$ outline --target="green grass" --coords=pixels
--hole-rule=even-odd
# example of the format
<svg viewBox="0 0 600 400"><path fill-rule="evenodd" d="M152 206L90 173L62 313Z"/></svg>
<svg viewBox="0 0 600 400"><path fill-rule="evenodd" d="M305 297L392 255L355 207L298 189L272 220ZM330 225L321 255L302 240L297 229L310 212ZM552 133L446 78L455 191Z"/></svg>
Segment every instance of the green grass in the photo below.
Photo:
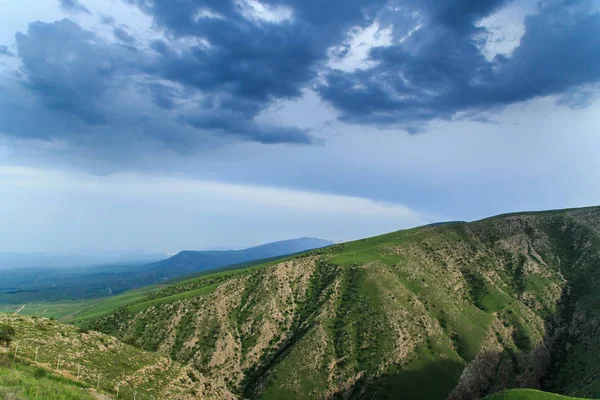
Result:
<svg viewBox="0 0 600 400"><path fill-rule="evenodd" d="M95 304L99 300L79 300L77 301L45 302L33 303L27 303L22 305L16 305L12 304L8 305L0 305L0 313L13 313L20 309L24 305L24 307L18 314L29 316L39 316L47 318L51 318L52 317L59 320L65 318L67 318L71 315Z"/></svg>
<svg viewBox="0 0 600 400"><path fill-rule="evenodd" d="M5 356L0 356L0 399L11 399L18 400L22 399L35 400L92 400L93 398L88 392L83 389L84 385L79 384L40 368L38 368L12 361Z"/></svg>
<svg viewBox="0 0 600 400"><path fill-rule="evenodd" d="M443 345L434 344L430 349L424 346L419 347L406 366L392 366L375 382L366 388L367 393L377 393L373 398L384 400L398 399L401 392L403 398L414 400L444 399L448 396L454 387L465 365L463 361Z"/></svg>
<svg viewBox="0 0 600 400"><path fill-rule="evenodd" d="M582 399L573 397L569 397L540 391L531 389L514 389L512 390L508 390L490 395L484 398L483 400L584 400Z"/></svg>
<svg viewBox="0 0 600 400"><path fill-rule="evenodd" d="M9 348L5 350L18 362L13 365L36 365L35 371L46 370L36 377L52 377L53 371L59 370L62 381L77 386L95 388L99 378L100 391L114 396L117 383L120 387L120 398L133 400L133 392L138 391L138 399L146 399L152 396L159 398L172 398L173 389L185 398L184 393L192 393L200 387L180 379L185 371L183 366L155 353L147 352L121 342L112 337L43 318L4 314L0 314L0 322L14 327L15 335ZM61 394L54 397L41 395L33 399L85 399L89 397L70 397ZM22 386L36 386L35 382L30 384L25 380ZM13 357L18 345L17 357ZM5 386L0 379L0 387ZM75 381L79 373L79 381Z"/></svg>
<svg viewBox="0 0 600 400"><path fill-rule="evenodd" d="M162 285L154 285L131 291L99 300L95 300L89 303L85 304L81 311L76 315L66 320L66 322L75 323L92 318L97 318L109 314L119 308L123 307L140 300L164 288Z"/></svg>
<svg viewBox="0 0 600 400"><path fill-rule="evenodd" d="M97 318L109 314L119 308L139 301L151 294L159 291L165 287L164 285L154 285L130 291L114 296L97 299L88 299L72 301L46 302L29 303L23 304L24 308L19 313L20 315L53 318L64 322L75 323L92 318ZM0 306L0 313L14 313L21 308L22 305L4 304Z"/></svg>

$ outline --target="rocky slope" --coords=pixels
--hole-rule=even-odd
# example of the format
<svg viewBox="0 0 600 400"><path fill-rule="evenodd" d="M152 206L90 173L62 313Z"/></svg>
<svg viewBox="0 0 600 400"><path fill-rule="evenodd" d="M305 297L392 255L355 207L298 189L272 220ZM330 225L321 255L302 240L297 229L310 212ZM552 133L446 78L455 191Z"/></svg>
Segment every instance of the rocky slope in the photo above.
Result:
<svg viewBox="0 0 600 400"><path fill-rule="evenodd" d="M246 398L363 398L382 399L399 397L414 399L474 399L510 387L545 388L573 396L600 397L600 223L600 208L582 209L500 216L476 222L423 227L330 247L284 261L238 272L200 278L163 290L140 304L120 309L106 317L86 322L86 326L112 334L127 342L158 353L184 364ZM198 294L187 298L177 295L185 293Z"/></svg>

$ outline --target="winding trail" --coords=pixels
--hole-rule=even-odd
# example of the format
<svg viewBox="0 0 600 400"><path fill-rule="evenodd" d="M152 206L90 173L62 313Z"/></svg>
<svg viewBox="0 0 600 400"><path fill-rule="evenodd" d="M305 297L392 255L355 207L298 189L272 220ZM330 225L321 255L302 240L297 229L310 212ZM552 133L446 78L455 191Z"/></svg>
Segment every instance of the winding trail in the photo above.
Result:
<svg viewBox="0 0 600 400"><path fill-rule="evenodd" d="M23 304L19 309L15 311L15 314L19 314L25 307L25 304Z"/></svg>

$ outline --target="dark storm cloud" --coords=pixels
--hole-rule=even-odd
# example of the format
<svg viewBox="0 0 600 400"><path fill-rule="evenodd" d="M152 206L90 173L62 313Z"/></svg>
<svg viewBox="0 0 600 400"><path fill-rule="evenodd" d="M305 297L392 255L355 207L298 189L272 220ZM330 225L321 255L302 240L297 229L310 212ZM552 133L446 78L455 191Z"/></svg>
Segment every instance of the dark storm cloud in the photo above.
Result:
<svg viewBox="0 0 600 400"><path fill-rule="evenodd" d="M175 6L171 0L140 1L128 0L152 17L157 28L166 30L165 41L155 41L150 49L136 48L136 41L128 32L116 26L114 19L104 18L102 22L113 26L115 36L123 45L107 43L69 20L48 24L39 22L31 24L27 34L17 34L17 44L22 62L26 88L35 94L45 108L76 119L72 135L86 135L98 130L81 129L79 122L89 126L112 126L111 132L117 136L123 129L124 110L113 104L126 88L133 87L138 96L144 96L161 110L161 123L165 116L183 131L197 131L200 138L207 132L215 136L225 136L266 143L313 143L309 131L292 127L269 125L255 121L259 115L278 100L298 98L317 75L319 65L326 60L328 48L342 41L351 27L370 25L384 1L353 0L345 2L343 7L314 0L293 2L271 1L262 3L268 10L266 17L237 1L202 1L180 0ZM130 120L153 120L152 109L139 116L140 109L130 109ZM171 145L181 139L181 135L169 135L160 138ZM74 11L79 3L63 1L61 5ZM276 22L278 11L291 14ZM179 40L186 41L186 46L173 45ZM12 123L12 134L19 134ZM201 10L209 11L203 16Z"/></svg>
<svg viewBox="0 0 600 400"><path fill-rule="evenodd" d="M478 22L509 4L509 0L404 0L351 0L340 2L313 0L265 0L260 3L229 0L126 0L148 14L163 38L146 44L109 16L102 17L102 23L112 27L116 42L110 42L66 19L52 23L33 22L26 33L16 34L17 55L20 59L21 88L34 95L48 120L54 115L62 129L50 131L68 141L85 141L91 136L99 143L125 137L156 139L174 148L192 148L196 144L220 136L267 143L314 143L309 131L290 126L275 126L259 122L262 114L279 101L300 98L306 88L312 88L341 112L341 118L349 122L382 126L400 124L410 132L417 132L432 119L453 119L459 117L481 120L480 112L540 96L561 95L560 101L572 107L584 107L591 97L580 88L600 80L600 16L591 1L542 1L539 12L525 19L525 33L513 53L489 60L481 53L490 33ZM342 58L350 52L349 31L376 23L392 31L392 45L373 48L368 55L373 66L346 72L325 67L330 56ZM48 132L47 125L34 128L30 122L19 124L16 117L0 119L0 126L6 134L29 137ZM5 93L0 95L6 111L24 109ZM88 10L76 0L62 0L61 6L72 11Z"/></svg>
<svg viewBox="0 0 600 400"><path fill-rule="evenodd" d="M279 23L249 20L240 7L239 2L223 0L213 1L181 0L175 8L170 0L129 0L151 15L157 25L165 29L172 35L201 38L205 41L191 46L183 52L176 52L165 42L156 42L153 47L160 55L157 73L166 79L218 95L224 94L250 100L247 112L254 116L273 100L299 97L303 89L316 77L318 65L326 60L328 47L341 42L351 27L362 26L371 23L384 1L353 0L344 2L343 6L320 1L267 1L262 3L266 8L288 7L292 15L289 19ZM201 16L200 10L209 11L213 17Z"/></svg>
<svg viewBox="0 0 600 400"><path fill-rule="evenodd" d="M26 76L25 87L37 95L44 105L50 109L79 116L87 125L102 124L106 122L106 96L109 91L120 87L120 77L136 70L143 61L139 59L137 54L121 46L111 45L67 19L50 24L38 22L30 24L27 34L17 32L16 39L19 56L22 62L21 72Z"/></svg>
<svg viewBox="0 0 600 400"><path fill-rule="evenodd" d="M70 141L87 141L86 136L94 136L100 141L113 142L115 137L124 136L123 131L131 132L131 125L140 125L137 120L154 129L145 129L141 135L160 140L171 147L178 149L207 140L207 132L215 136L227 136L267 143L312 143L309 132L291 127L264 125L253 120L269 103L264 99L238 99L216 84L212 86L195 85L180 77L172 76L164 61L165 55L132 47L132 41L116 33L122 41L130 41L127 46L108 42L67 19L50 24L39 22L31 23L27 32L16 35L18 53L22 63L23 87L35 95L46 110L54 111L62 128L57 136ZM14 123L25 114L16 112L14 118L0 119L0 128L10 135L26 137L46 137L50 131L55 138L58 132L47 125L36 128L29 123ZM144 102L146 98L163 110L162 114L153 112ZM127 96L133 96L133 101L121 102ZM178 111L175 106L182 104L184 109ZM6 92L4 102L11 104ZM205 113L209 105L213 112ZM206 118L205 122L200 121L200 116ZM15 106L8 110L22 109ZM69 117L73 124L68 125Z"/></svg>
<svg viewBox="0 0 600 400"><path fill-rule="evenodd" d="M89 10L82 4L77 0L59 0L60 6L64 11L76 13L82 12L86 14L91 14Z"/></svg>
<svg viewBox="0 0 600 400"><path fill-rule="evenodd" d="M175 108L176 104L176 100L181 97L174 88L157 83L145 85L145 88L149 90L151 98L156 105L164 109L171 109Z"/></svg>
<svg viewBox="0 0 600 400"><path fill-rule="evenodd" d="M480 49L485 40L486 30L476 25L479 20L502 6L502 2L488 2L470 1L437 3L432 1L421 3L420 28L411 35L391 46L371 49L370 59L377 64L374 68L348 73L334 70L327 75L326 84L318 88L322 97L341 110L343 119L358 123L388 124L399 123L411 130L421 122L437 118L452 119L462 112L469 114L542 96L570 93L570 98L582 105L581 96L574 96L584 85L600 81L600 13L593 11L591 1L549 1L541 3L538 14L526 17L524 35L511 55L507 57L499 55L490 61L485 58Z"/></svg>
<svg viewBox="0 0 600 400"><path fill-rule="evenodd" d="M223 115L209 113L202 116L192 116L184 121L193 127L207 129L219 132L223 135L237 137L244 139L250 138L255 141L260 143L267 144L278 143L284 138L287 143L306 144L311 144L310 136L306 130L299 129L292 127L284 127L263 125L259 125L253 122L241 121L233 116L228 117Z"/></svg>

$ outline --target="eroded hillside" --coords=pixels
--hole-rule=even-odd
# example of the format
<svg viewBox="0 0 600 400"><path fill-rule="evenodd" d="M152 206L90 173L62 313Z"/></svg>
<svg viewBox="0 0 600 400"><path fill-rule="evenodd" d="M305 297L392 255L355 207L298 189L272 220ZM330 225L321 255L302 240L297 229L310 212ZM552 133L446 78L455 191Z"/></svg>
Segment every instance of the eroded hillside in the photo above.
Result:
<svg viewBox="0 0 600 400"><path fill-rule="evenodd" d="M178 399L182 400L199 398L214 399L236 399L223 385L210 380L190 366L183 365L159 354L144 351L123 343L113 337L93 331L87 331L42 318L20 316L12 314L0 314L0 324L14 328L15 334L10 347L0 346L0 352L6 355L15 356L17 360L39 367L63 377L108 394L113 398L119 391L119 398L125 399L144 398Z"/></svg>
<svg viewBox="0 0 600 400"><path fill-rule="evenodd" d="M167 356L222 384L246 398L396 398L400 392L409 399L477 399L489 393L511 387L542 387L566 394L585 397L600 396L600 376L597 359L600 355L600 208L589 208L554 212L507 215L474 222L416 228L331 247L260 268L199 278L168 288L108 316L86 322L85 326L118 336L123 341Z"/></svg>

